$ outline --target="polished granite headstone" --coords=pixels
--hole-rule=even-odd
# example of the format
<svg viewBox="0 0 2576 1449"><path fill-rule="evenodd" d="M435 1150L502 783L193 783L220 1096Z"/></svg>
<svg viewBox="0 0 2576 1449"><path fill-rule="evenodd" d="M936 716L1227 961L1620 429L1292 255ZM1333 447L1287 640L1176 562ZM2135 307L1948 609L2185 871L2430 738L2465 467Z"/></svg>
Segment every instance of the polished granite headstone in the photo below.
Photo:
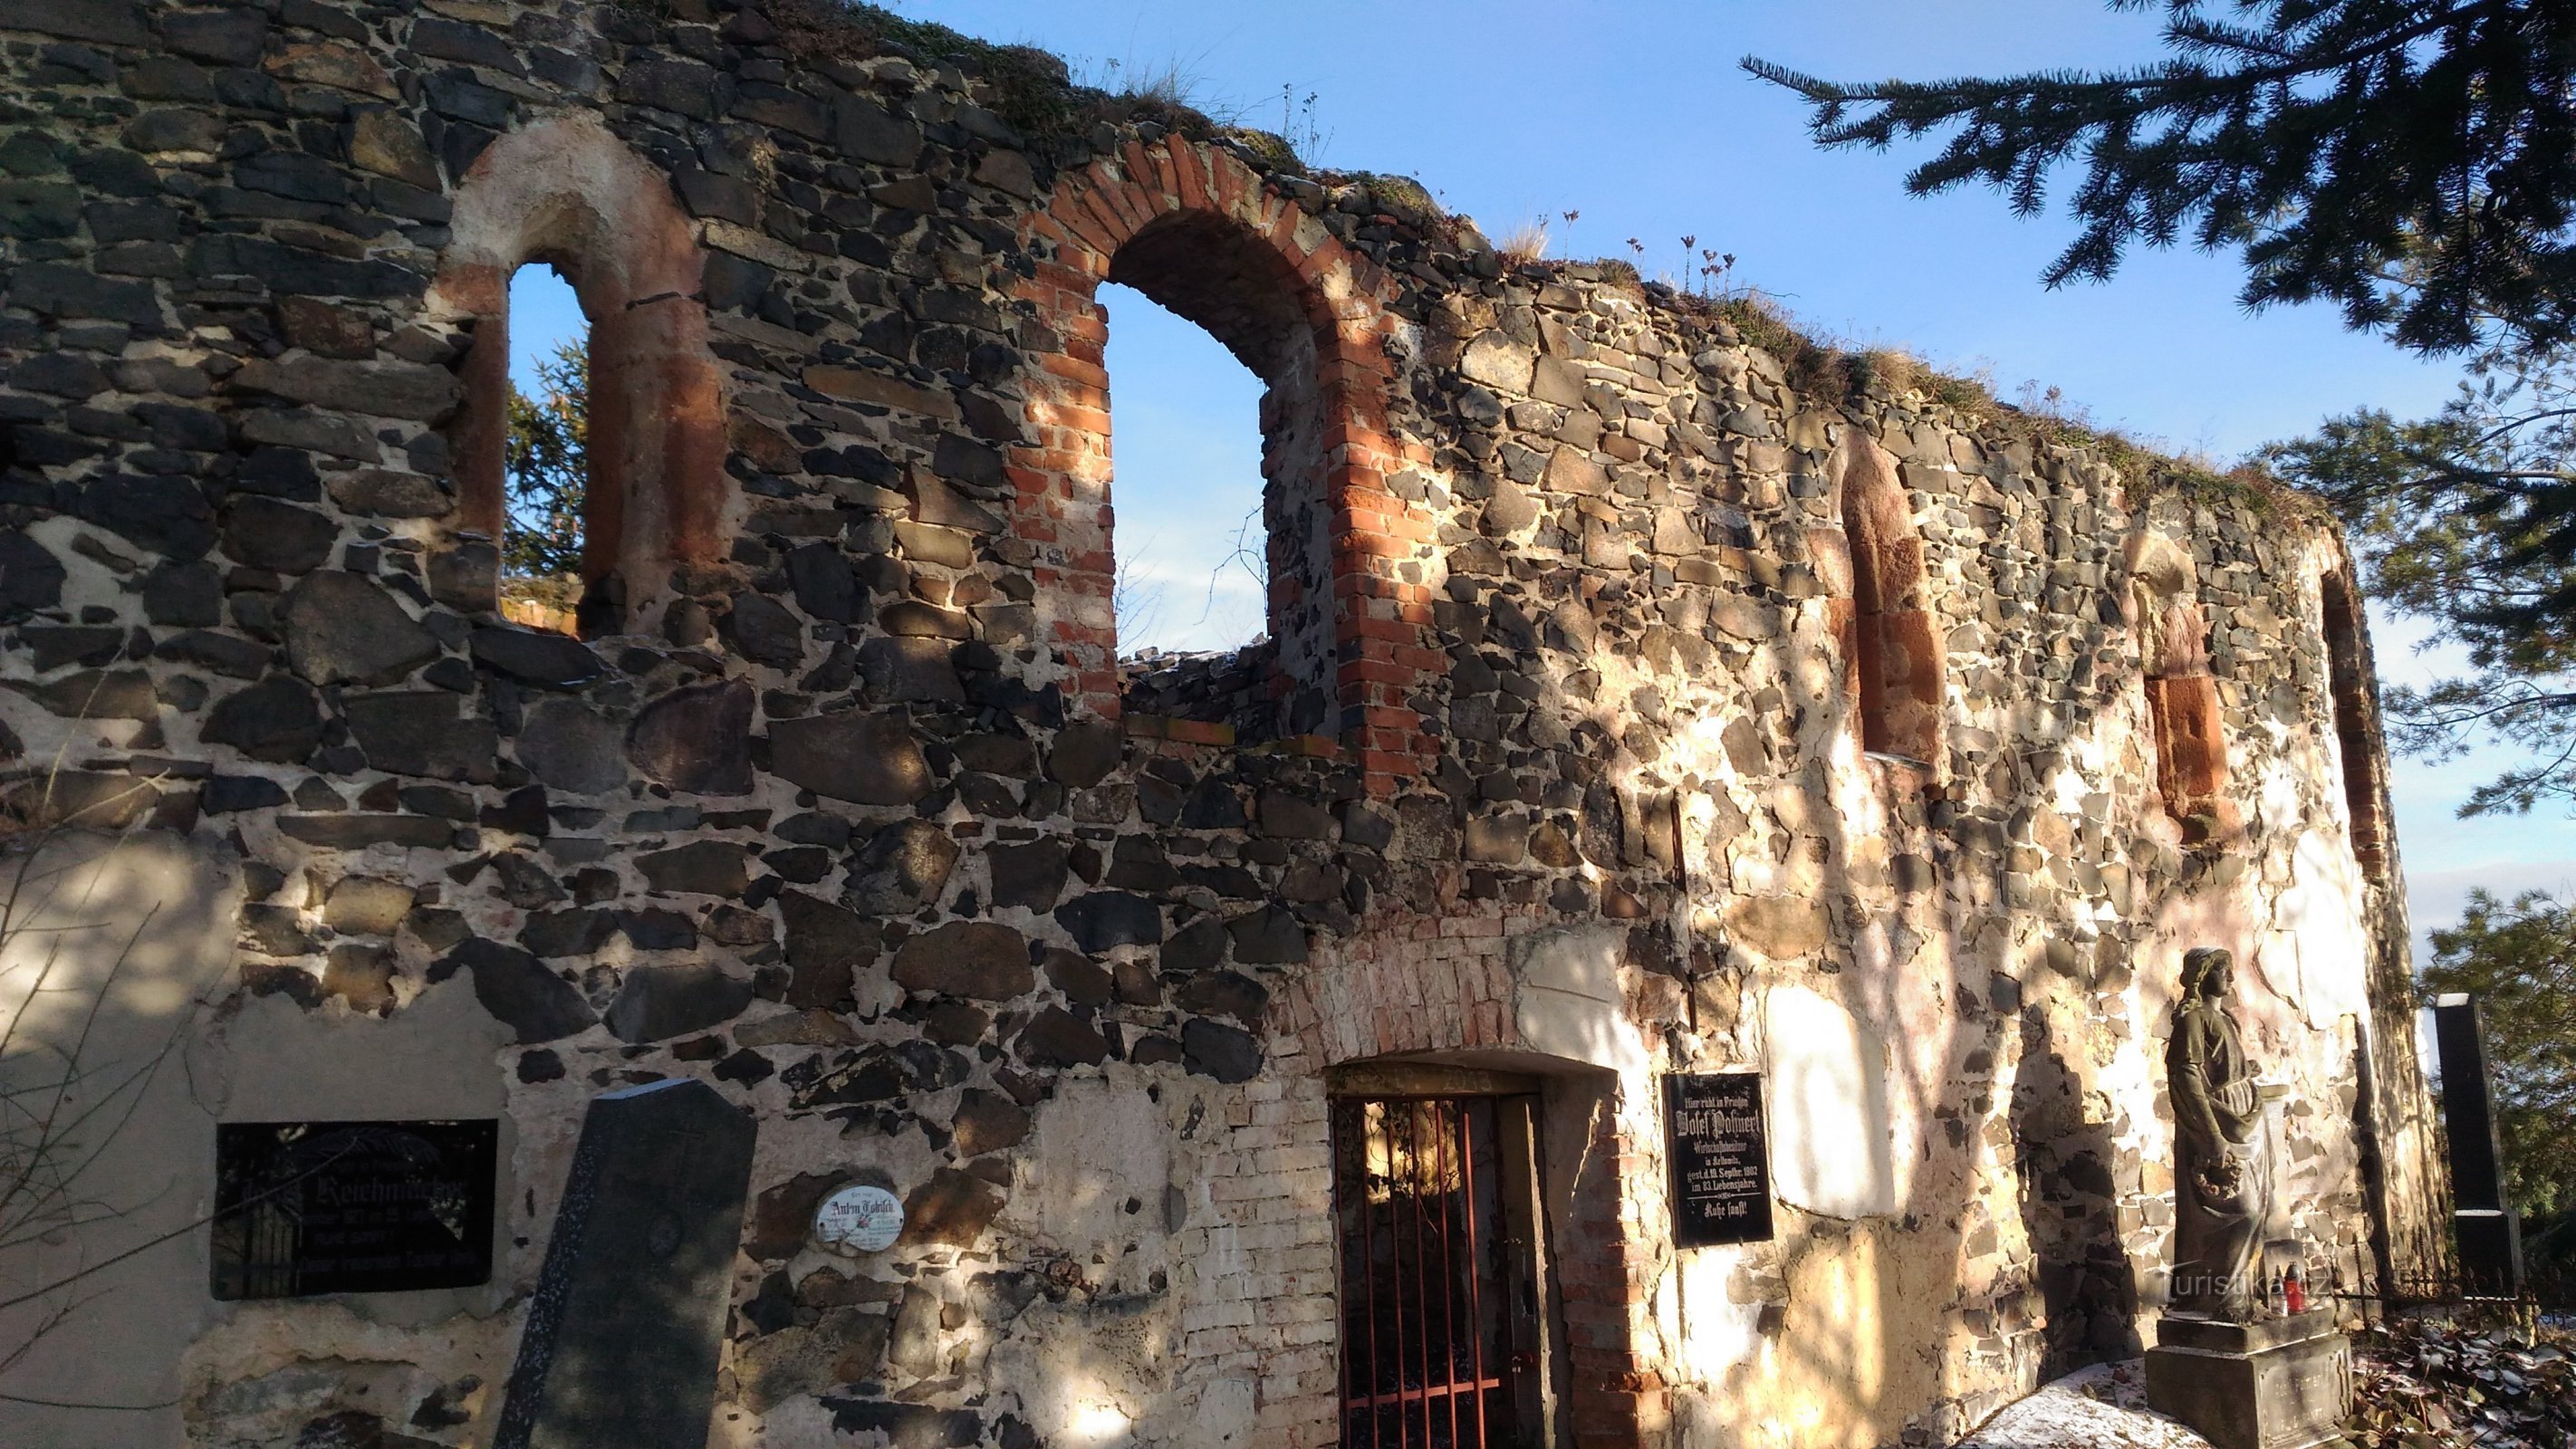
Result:
<svg viewBox="0 0 2576 1449"><path fill-rule="evenodd" d="M2335 1310L2323 1308L2243 1323L2167 1315L2158 1320L2158 1345L2145 1355L2149 1406L2188 1425L2219 1449L2307 1449L2344 1443L2339 1434L2352 1405L2352 1359L2349 1340L2337 1329Z"/></svg>
<svg viewBox="0 0 2576 1449"><path fill-rule="evenodd" d="M704 1083L676 1078L608 1094L592 1101L509 1382L492 1449L703 1449L708 1432L756 1129L753 1120Z"/></svg>

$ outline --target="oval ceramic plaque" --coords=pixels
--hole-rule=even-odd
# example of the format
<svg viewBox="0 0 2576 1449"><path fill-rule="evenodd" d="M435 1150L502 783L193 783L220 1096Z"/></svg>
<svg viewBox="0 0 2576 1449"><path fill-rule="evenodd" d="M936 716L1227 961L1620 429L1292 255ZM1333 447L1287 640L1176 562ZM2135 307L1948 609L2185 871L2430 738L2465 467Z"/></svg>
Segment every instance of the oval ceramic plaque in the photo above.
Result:
<svg viewBox="0 0 2576 1449"><path fill-rule="evenodd" d="M900 1234L904 1221L902 1204L892 1193L872 1185L851 1185L831 1193L818 1208L814 1220L814 1236L819 1247L847 1253L873 1253L889 1248Z"/></svg>

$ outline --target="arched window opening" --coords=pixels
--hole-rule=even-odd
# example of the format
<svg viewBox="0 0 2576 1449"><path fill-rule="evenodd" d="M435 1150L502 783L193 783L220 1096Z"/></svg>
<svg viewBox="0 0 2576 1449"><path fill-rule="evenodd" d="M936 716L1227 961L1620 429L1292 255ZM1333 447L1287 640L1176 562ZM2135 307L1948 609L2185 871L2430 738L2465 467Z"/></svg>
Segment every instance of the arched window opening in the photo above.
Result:
<svg viewBox="0 0 2576 1449"><path fill-rule="evenodd" d="M1031 547L1036 624L1048 650L1039 668L1072 715L1114 720L1124 711L1114 623L1105 314L1096 297L1102 283L1122 283L1208 332L1260 380L1268 651L1247 694L1234 739L1329 733L1357 764L1365 792L1384 798L1421 773L1436 750L1419 701L1447 660L1433 642L1438 535L1413 468L1433 461L1429 446L1401 434L1389 420L1395 369L1387 341L1401 330L1393 281L1227 149L1173 135L1131 144L1057 179L1046 211L1028 217L1024 235L1036 265L1016 290L1046 334L1026 383L1025 438L1011 452L1015 533ZM1173 723L1170 736L1221 743L1222 726Z"/></svg>
<svg viewBox="0 0 2576 1449"><path fill-rule="evenodd" d="M1910 499L1897 476L1894 457L1855 431L1847 435L1834 460L1842 520L1850 558L1850 596L1842 624L1847 687L1856 704L1863 750L1931 767L1940 760L1944 647L1928 605L1924 549L1913 525Z"/></svg>
<svg viewBox="0 0 2576 1449"><path fill-rule="evenodd" d="M1115 523L1112 607L1124 709L1133 714L1227 721L1266 710L1276 668L1269 633L1268 538L1262 452L1262 383L1206 331L1125 285L1104 284L1096 295L1106 314Z"/></svg>
<svg viewBox="0 0 2576 1449"><path fill-rule="evenodd" d="M1314 317L1307 312L1306 285L1275 251L1222 216L1182 212L1145 226L1111 257L1106 296L1132 318L1149 305L1168 313L1160 331L1196 330L1214 339L1259 386L1259 487L1217 479L1183 482L1187 502L1170 512L1158 507L1150 472L1144 509L1120 495L1115 550L1123 581L1163 583L1160 598L1131 590L1128 614L1115 622L1123 710L1232 725L1243 741L1339 729L1331 704L1336 662L1327 443ZM1173 661L1139 656L1160 631L1198 620L1211 598L1229 602L1234 629L1251 633L1251 641ZM1139 570L1136 562L1184 554L1194 562ZM1218 452L1226 467L1241 455ZM1147 437L1155 424L1146 401ZM1111 403L1121 402L1112 373Z"/></svg>
<svg viewBox="0 0 2576 1449"><path fill-rule="evenodd" d="M2158 789L2167 814L2177 822L2188 845L2222 842L2235 835L2242 816L2230 794L2231 777L2220 698L2208 651L2209 621L2197 597L2197 569L2188 553L2163 535L2149 533L2133 544L2130 563L2145 692Z"/></svg>
<svg viewBox="0 0 2576 1449"><path fill-rule="evenodd" d="M589 326L571 284L550 265L521 266L510 282L508 299L511 338L504 511L501 523L498 604L504 618L533 627L577 634L586 616L597 633L606 599L585 599L588 462Z"/></svg>
<svg viewBox="0 0 2576 1449"><path fill-rule="evenodd" d="M559 296L544 308L557 315L513 319L515 296L556 297L542 279L551 272L570 285L589 336L579 355L581 467L556 469L559 479L578 478L578 589L569 586L577 630L586 635L652 629L684 566L720 558L725 442L719 369L708 343L701 281L705 257L666 180L587 114L553 118L500 137L478 157L455 196L449 245L430 291L430 312L471 335L460 369L464 397L447 435L458 497L456 555L482 559L446 568L448 602L499 611L513 524L534 522L515 496L513 334L523 325L540 344L566 336Z"/></svg>
<svg viewBox="0 0 2576 1449"><path fill-rule="evenodd" d="M2385 874L2387 834L2384 801L2377 766L2374 697L2364 614L2346 573L2338 568L2322 574L2320 587L2331 702L2348 812L2350 842L2357 861L2374 879Z"/></svg>

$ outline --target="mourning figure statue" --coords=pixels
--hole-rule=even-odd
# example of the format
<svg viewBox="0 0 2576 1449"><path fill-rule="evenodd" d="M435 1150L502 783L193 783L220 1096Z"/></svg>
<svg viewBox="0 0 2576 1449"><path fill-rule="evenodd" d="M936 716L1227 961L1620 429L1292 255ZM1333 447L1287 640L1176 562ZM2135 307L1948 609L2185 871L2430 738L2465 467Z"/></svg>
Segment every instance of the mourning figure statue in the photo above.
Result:
<svg viewBox="0 0 2576 1449"><path fill-rule="evenodd" d="M2259 1229L2270 1213L2270 1174L2253 1071L2245 1055L2239 1026L2226 1010L2232 984L2233 958L2224 948L2200 947L2185 953L2181 989L2166 1057L2167 1081L2175 1123L2176 1232L2168 1312L2246 1322L2257 1316L2253 1264Z"/></svg>

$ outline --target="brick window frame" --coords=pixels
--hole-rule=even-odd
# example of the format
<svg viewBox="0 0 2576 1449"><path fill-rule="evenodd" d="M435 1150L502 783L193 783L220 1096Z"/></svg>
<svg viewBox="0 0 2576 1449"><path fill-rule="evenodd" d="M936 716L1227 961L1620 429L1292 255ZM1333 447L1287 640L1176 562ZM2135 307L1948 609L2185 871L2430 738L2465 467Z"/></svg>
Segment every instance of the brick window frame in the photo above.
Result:
<svg viewBox="0 0 2576 1449"><path fill-rule="evenodd" d="M1062 174L1021 235L1036 264L1017 292L1034 309L1038 337L1024 382L1028 437L1006 460L1015 496L1014 535L1032 550L1041 626L1073 715L1116 720L1121 710L1116 659L1106 316L1095 295L1104 280L1130 285L1209 331L1271 387L1262 412L1275 697L1309 691L1324 703L1316 731L1336 734L1360 764L1370 794L1388 796L1425 769L1436 746L1413 701L1446 663L1432 640L1433 524L1427 513L1397 495L1391 480L1429 451L1398 440L1388 420L1394 368L1384 341L1398 327L1392 282L1228 150L1168 135Z"/></svg>
<svg viewBox="0 0 2576 1449"><path fill-rule="evenodd" d="M430 318L472 333L460 370L464 398L447 432L460 527L499 541L505 514L510 278L522 264L551 264L571 282L589 324L589 396L582 633L607 633L652 627L676 566L715 564L724 556L725 438L721 368L711 350L701 285L706 256L666 177L611 134L597 118L584 113L553 117L505 134L484 148L454 193L450 238L426 301Z"/></svg>
<svg viewBox="0 0 2576 1449"><path fill-rule="evenodd" d="M1895 456L1852 427L1828 463L1828 507L1843 532L1842 567L1829 570L1833 628L1841 646L1845 690L1863 752L1914 762L1937 778L1944 758L1946 642L1931 609L1924 546L1914 525L1911 495L1900 480Z"/></svg>
<svg viewBox="0 0 2576 1449"><path fill-rule="evenodd" d="M2210 623L2198 597L2198 570L2188 551L2160 533L2149 531L2133 540L2128 550L2132 628L2139 642L2141 674L2158 792L2165 813L2180 827L2186 845L2222 845L2238 836L2243 813L2231 794L2232 777L2219 683L2212 669L2208 646Z"/></svg>
<svg viewBox="0 0 2576 1449"><path fill-rule="evenodd" d="M2339 561L2319 574L2319 592L2332 726L2337 739L2347 810L2349 840L2357 862L2372 881L2385 883L2388 872L2388 827L2385 782L2382 776L2376 696L2365 614L2347 562Z"/></svg>

